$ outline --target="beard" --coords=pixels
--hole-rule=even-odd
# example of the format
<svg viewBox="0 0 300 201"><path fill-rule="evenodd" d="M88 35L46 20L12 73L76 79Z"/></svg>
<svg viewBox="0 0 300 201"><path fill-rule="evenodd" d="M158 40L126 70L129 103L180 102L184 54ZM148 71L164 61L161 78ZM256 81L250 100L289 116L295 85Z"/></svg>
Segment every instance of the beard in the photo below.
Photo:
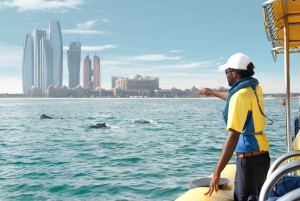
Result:
<svg viewBox="0 0 300 201"><path fill-rule="evenodd" d="M232 76L231 75L227 77L228 84L230 87L234 85L235 82Z"/></svg>

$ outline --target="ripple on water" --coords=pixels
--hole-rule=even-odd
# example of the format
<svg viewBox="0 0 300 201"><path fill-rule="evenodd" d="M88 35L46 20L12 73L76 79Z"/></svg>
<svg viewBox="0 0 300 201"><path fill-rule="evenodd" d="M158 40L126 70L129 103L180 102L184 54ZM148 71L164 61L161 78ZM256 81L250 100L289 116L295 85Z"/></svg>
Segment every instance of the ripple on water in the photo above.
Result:
<svg viewBox="0 0 300 201"><path fill-rule="evenodd" d="M151 100L91 99L37 99L8 101L0 98L1 113L0 144L0 161L1 199L6 200L134 200L174 200L180 195L187 191L189 182L199 177L205 177L211 174L219 157L223 143L227 136L224 123L221 117L224 102L219 100L193 99L180 100L158 99ZM265 100L267 114L275 123L271 126L267 126L265 131L270 142L272 161L285 152L285 128L284 107L278 107L278 100ZM86 126L99 122L107 122L111 129L90 129ZM150 120L156 123L143 125L132 123L133 119L143 119ZM298 108L298 100L292 100L292 116L297 116ZM39 115L45 113L56 118L49 121L39 120ZM231 163L235 160L232 156Z"/></svg>

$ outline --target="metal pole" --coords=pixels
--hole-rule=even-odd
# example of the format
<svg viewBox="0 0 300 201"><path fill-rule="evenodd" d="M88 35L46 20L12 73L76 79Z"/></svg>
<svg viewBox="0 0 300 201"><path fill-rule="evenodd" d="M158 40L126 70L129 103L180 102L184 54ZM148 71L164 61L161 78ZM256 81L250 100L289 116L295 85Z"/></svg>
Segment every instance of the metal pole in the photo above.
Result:
<svg viewBox="0 0 300 201"><path fill-rule="evenodd" d="M290 63L289 44L289 27L288 18L287 14L285 14L284 19L284 43L285 63L285 74L286 80L285 78L286 92L286 128L287 148L287 152L292 151L292 145L291 140L292 142L291 127L291 111L290 104L291 106L290 95Z"/></svg>

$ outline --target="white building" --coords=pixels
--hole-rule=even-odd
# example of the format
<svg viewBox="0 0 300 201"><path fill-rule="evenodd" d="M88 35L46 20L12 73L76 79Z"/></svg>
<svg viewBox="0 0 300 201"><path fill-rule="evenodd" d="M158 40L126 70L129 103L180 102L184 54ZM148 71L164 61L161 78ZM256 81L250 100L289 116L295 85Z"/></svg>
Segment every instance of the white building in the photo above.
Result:
<svg viewBox="0 0 300 201"><path fill-rule="evenodd" d="M159 78L157 77L144 76L146 77L144 78L140 75L136 74L128 78L120 78L116 80L116 88L118 88L124 90L134 90L139 89L154 90L159 89Z"/></svg>

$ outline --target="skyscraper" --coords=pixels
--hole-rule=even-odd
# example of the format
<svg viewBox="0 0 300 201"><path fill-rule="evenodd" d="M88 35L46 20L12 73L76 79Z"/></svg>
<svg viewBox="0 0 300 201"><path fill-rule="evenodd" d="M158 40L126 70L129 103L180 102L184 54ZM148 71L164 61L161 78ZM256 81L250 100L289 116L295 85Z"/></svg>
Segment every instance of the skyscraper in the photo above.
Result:
<svg viewBox="0 0 300 201"><path fill-rule="evenodd" d="M40 42L40 56L41 82L41 86L39 87L42 91L42 92L44 95L47 91L48 86L52 85L53 77L53 71L50 60L50 50L49 45L50 47L50 42L48 39L44 38L42 38Z"/></svg>
<svg viewBox="0 0 300 201"><path fill-rule="evenodd" d="M97 88L98 87L100 87L100 59L99 57L95 55L94 57L93 64L93 90Z"/></svg>
<svg viewBox="0 0 300 201"><path fill-rule="evenodd" d="M46 91L49 85L62 86L63 59L62 38L60 25L58 21L51 21L49 24L50 35L50 39L47 39L46 34L46 30L38 28L34 28L32 35L26 34L24 39L23 60L23 93L25 93L26 95L27 89L25 89L29 86L30 82L29 80L34 80L30 87L33 85L38 88L41 89L42 93L46 93ZM30 65L30 61L32 64L32 71ZM32 63L30 59L30 58L32 58ZM32 43L32 45L29 44Z"/></svg>
<svg viewBox="0 0 300 201"><path fill-rule="evenodd" d="M91 60L89 56L90 55L87 55L84 60L83 67L83 87L87 89L92 90L93 88L92 75Z"/></svg>
<svg viewBox="0 0 300 201"><path fill-rule="evenodd" d="M84 83L83 87L90 90L94 90L98 87L100 87L100 58L96 55L94 56L93 63L93 70L91 67L91 60L89 56L89 55L85 57L83 65L84 65L84 72L83 79Z"/></svg>
<svg viewBox="0 0 300 201"><path fill-rule="evenodd" d="M42 78L41 65L41 55L40 46L40 42L42 38L46 38L46 30L34 28L33 33L33 53L34 63L34 86L41 89Z"/></svg>
<svg viewBox="0 0 300 201"><path fill-rule="evenodd" d="M73 42L69 45L69 49L67 52L67 56L69 75L69 88L74 88L80 84L80 78L79 80L80 70L81 51L81 43L79 42Z"/></svg>
<svg viewBox="0 0 300 201"><path fill-rule="evenodd" d="M62 77L63 71L63 50L62 45L63 47L61 30L59 21L52 21L49 23L50 37L50 47L49 45L50 51L50 65L53 71L53 80L52 85L55 86L62 86L62 81L63 75Z"/></svg>
<svg viewBox="0 0 300 201"><path fill-rule="evenodd" d="M25 34L23 48L23 52L22 71L22 76L23 90L23 94L27 94L27 90L34 85L34 70L33 65L34 67L33 60L33 39L32 35L28 34Z"/></svg>

